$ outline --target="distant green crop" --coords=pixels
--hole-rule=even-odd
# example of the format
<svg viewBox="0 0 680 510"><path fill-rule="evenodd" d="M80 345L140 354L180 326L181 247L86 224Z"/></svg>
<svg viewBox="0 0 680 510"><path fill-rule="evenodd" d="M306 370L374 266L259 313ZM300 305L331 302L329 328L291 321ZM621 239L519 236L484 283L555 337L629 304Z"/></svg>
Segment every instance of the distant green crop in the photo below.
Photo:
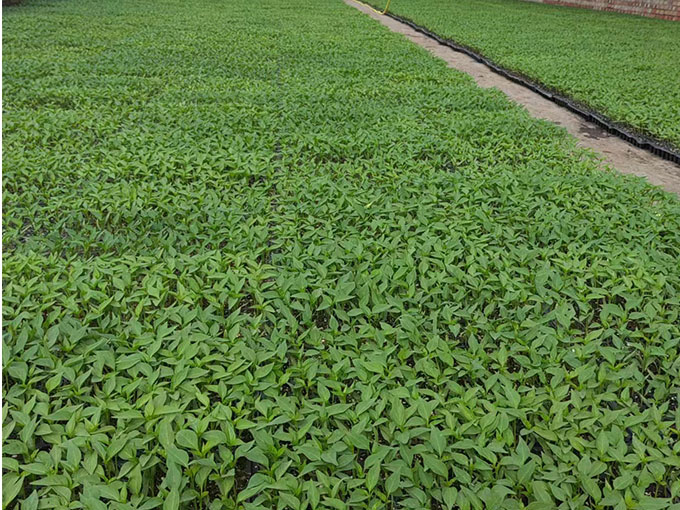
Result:
<svg viewBox="0 0 680 510"><path fill-rule="evenodd" d="M504 67L519 72L533 80L607 115L613 121L666 142L680 151L680 23L621 14L533 3L522 0L394 0L390 5L390 11L429 29L441 36L472 48ZM383 7L383 0L370 0L372 4Z"/></svg>
<svg viewBox="0 0 680 510"><path fill-rule="evenodd" d="M3 506L14 509L417 509L678 508L680 488L680 361L680 202L640 179L603 170L558 127L531 118L497 91L477 89L472 80L338 0L263 0L243 2L115 0L30 0L4 13L3 410Z"/></svg>

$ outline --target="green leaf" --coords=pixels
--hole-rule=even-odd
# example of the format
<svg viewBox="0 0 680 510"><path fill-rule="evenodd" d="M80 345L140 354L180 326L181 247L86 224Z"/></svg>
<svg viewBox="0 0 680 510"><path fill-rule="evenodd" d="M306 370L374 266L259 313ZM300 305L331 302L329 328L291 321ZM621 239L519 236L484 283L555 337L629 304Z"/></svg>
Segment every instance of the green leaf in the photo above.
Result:
<svg viewBox="0 0 680 510"><path fill-rule="evenodd" d="M173 445L166 449L166 457L168 461L172 462L184 467L187 467L189 463L189 455L185 451L178 448Z"/></svg>
<svg viewBox="0 0 680 510"><path fill-rule="evenodd" d="M377 484L379 480L381 471L381 467L380 463L375 463L368 471L366 477L366 486L369 492L373 490Z"/></svg>
<svg viewBox="0 0 680 510"><path fill-rule="evenodd" d="M175 440L175 436L172 428L171 421L167 419L165 419L160 422L159 429L159 441L162 446L166 449L174 444Z"/></svg>
<svg viewBox="0 0 680 510"><path fill-rule="evenodd" d="M535 470L536 466L535 462L532 460L519 467L518 473L518 483L523 485L530 481L533 474Z"/></svg>
<svg viewBox="0 0 680 510"><path fill-rule="evenodd" d="M601 458L603 457L607 451L609 447L609 442L607 434L603 429L598 435L596 441L596 446Z"/></svg>
<svg viewBox="0 0 680 510"><path fill-rule="evenodd" d="M505 386L505 394L511 407L517 409L521 402L521 398L518 392L513 388L509 386Z"/></svg>
<svg viewBox="0 0 680 510"><path fill-rule="evenodd" d="M625 471L619 476L614 480L613 485L614 489L619 490L623 490L633 484L635 479L634 477L634 473L629 471Z"/></svg>
<svg viewBox="0 0 680 510"><path fill-rule="evenodd" d="M583 486L587 492L593 499L595 502L599 502L602 497L601 491L597 483L594 479L588 478L583 478L582 481Z"/></svg>
<svg viewBox="0 0 680 510"><path fill-rule="evenodd" d="M375 373L382 374L384 370L383 366L380 363L371 361L364 361L360 364L367 370Z"/></svg>
<svg viewBox="0 0 680 510"><path fill-rule="evenodd" d="M448 470L445 464L434 456L426 454L422 454L423 462L424 466L431 471L443 477L448 477Z"/></svg>
<svg viewBox="0 0 680 510"><path fill-rule="evenodd" d="M590 460L587 456L583 456L580 460L577 466L578 472L585 477L589 477L590 476L592 464Z"/></svg>
<svg viewBox="0 0 680 510"><path fill-rule="evenodd" d="M435 451L440 456L443 454L446 447L446 442L447 444L446 438L443 432L436 428L432 428L430 436L430 441Z"/></svg>
<svg viewBox="0 0 680 510"><path fill-rule="evenodd" d="M393 422L399 427L403 427L405 423L406 419L406 413L405 409L403 405L399 399L394 399L391 408L390 412L390 416Z"/></svg>
<svg viewBox="0 0 680 510"><path fill-rule="evenodd" d="M531 503L525 508L528 510L554 510L557 508L556 505L550 502L540 501L535 501Z"/></svg>
<svg viewBox="0 0 680 510"><path fill-rule="evenodd" d="M24 480L24 476L18 476L13 473L3 475L2 480L2 489L3 509L8 507L8 506L16 497L22 489Z"/></svg>
<svg viewBox="0 0 680 510"><path fill-rule="evenodd" d="M321 460L321 452L319 448L311 444L301 445L296 447L297 451L301 453L306 456L309 460L313 461L317 461Z"/></svg>
<svg viewBox="0 0 680 510"><path fill-rule="evenodd" d="M176 442L179 446L193 450L198 450L199 446L197 434L193 431L188 429L184 429L177 432L176 437Z"/></svg>
<svg viewBox="0 0 680 510"><path fill-rule="evenodd" d="M312 509L317 508L320 501L320 494L318 489L316 485L313 481L309 481L306 485L306 493L309 499L310 505Z"/></svg>
<svg viewBox="0 0 680 510"><path fill-rule="evenodd" d="M177 489L172 489L168 494L163 504L163 510L178 510L180 505L180 497L179 493Z"/></svg>
<svg viewBox="0 0 680 510"><path fill-rule="evenodd" d="M257 446L253 447L253 448L246 452L244 456L251 461L266 466L264 467L269 467L269 461L267 457L261 449Z"/></svg>
<svg viewBox="0 0 680 510"><path fill-rule="evenodd" d="M28 376L28 366L25 362L21 361L16 361L7 367L7 371L11 377L21 382L25 382Z"/></svg>
<svg viewBox="0 0 680 510"><path fill-rule="evenodd" d="M442 490L442 495L443 501L447 508L447 509L451 510L454 506L458 495L458 490L454 487L447 487Z"/></svg>
<svg viewBox="0 0 680 510"><path fill-rule="evenodd" d="M644 496L640 498L640 502L636 508L640 510L661 510L669 508L673 503L671 498L660 498Z"/></svg>
<svg viewBox="0 0 680 510"><path fill-rule="evenodd" d="M37 489L31 492L29 497L24 500L21 505L21 510L37 510L39 501Z"/></svg>
<svg viewBox="0 0 680 510"><path fill-rule="evenodd" d="M401 480L400 473L399 469L390 475L387 479L385 485L385 490L388 495L393 493L399 489Z"/></svg>

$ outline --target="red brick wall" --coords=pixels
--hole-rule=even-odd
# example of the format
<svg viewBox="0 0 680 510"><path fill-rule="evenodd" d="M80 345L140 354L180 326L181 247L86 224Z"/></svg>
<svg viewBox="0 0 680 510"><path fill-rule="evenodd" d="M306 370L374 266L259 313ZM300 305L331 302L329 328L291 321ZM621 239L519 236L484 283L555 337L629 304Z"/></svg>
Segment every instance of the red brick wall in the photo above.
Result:
<svg viewBox="0 0 680 510"><path fill-rule="evenodd" d="M598 10L612 11L630 14L680 21L680 0L534 0L542 3L562 5L576 7L588 8Z"/></svg>

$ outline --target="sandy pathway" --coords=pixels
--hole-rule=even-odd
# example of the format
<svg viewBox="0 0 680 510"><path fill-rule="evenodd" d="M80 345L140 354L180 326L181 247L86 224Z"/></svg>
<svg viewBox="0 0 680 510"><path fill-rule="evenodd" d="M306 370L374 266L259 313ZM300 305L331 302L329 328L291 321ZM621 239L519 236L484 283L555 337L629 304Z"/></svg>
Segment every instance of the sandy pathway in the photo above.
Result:
<svg viewBox="0 0 680 510"><path fill-rule="evenodd" d="M622 173L644 176L651 183L680 195L680 166L672 162L662 159L615 136L534 92L495 73L483 64L466 55L441 44L406 25L387 16L377 14L368 8L349 0L343 0L348 4L367 14L395 32L402 34L415 43L427 49L436 56L446 61L449 66L472 76L476 83L483 88L495 87L508 96L511 100L524 106L532 116L550 121L563 127L578 140L579 145L590 149L601 155L604 161Z"/></svg>

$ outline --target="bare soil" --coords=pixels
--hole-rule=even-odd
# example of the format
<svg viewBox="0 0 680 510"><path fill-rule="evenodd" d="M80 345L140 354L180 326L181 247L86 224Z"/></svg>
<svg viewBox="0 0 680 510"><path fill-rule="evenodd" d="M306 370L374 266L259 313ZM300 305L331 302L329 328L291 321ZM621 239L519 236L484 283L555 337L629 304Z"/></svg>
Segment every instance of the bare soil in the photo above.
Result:
<svg viewBox="0 0 680 510"><path fill-rule="evenodd" d="M680 195L680 166L637 147L607 132L603 129L545 98L521 85L507 79L466 55L441 44L406 25L387 16L378 14L367 7L356 3L351 0L343 0L348 4L369 15L394 32L402 34L411 41L428 50L437 57L442 59L451 67L470 75L478 85L484 88L497 88L513 101L521 105L534 117L547 120L565 128L569 133L577 139L579 145L593 151L601 157L603 162L620 172L644 177L652 184L660 186L666 190Z"/></svg>

